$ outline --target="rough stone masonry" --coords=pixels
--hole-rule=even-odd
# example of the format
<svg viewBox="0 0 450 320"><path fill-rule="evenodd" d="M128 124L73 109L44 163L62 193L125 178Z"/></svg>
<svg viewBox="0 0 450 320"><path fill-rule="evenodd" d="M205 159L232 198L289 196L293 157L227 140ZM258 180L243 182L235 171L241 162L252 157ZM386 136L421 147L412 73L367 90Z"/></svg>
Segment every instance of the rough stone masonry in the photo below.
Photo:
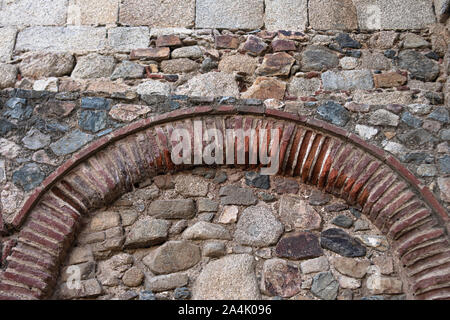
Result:
<svg viewBox="0 0 450 320"><path fill-rule="evenodd" d="M326 122L356 136L369 145L379 148L404 166L420 188L426 188L449 217L450 203L450 25L448 0L248 0L237 1L189 0L97 0L0 0L0 225L2 256L0 267L0 297L26 298L41 297L36 291L27 292L13 280L2 279L7 266L24 268L22 258L8 258L10 253L24 254L16 243L22 227L14 225L14 219L47 178L80 150L138 121L199 106L224 106L273 112L283 111L293 115ZM338 199L329 200L340 210L329 216L326 207L312 207L297 202L309 200L309 191L302 195L290 179L273 189L274 182L250 175L238 179L239 172L215 174L208 190L191 190L203 195L187 195L183 182L160 178L131 193L139 207L131 209L111 202L111 214L97 214L82 233L94 251L92 256L64 262L64 267L74 265L82 266L83 286L80 292L69 293L63 288L64 270L60 265L59 278L46 283L60 298L174 298L211 296L206 284L224 264L241 276L246 290L223 291L224 295L240 294L255 298L283 297L334 298L398 298L403 293L413 298L393 248L386 251L374 249L375 254L334 262L330 241L344 237L340 229L349 234L348 244L385 243L383 238L369 239L361 236L385 237L388 244L394 240L380 232L379 227L340 209ZM435 261L448 265L448 242L427 238L430 257L413 261L414 252L405 253L416 268L411 276L434 289L417 288L421 299L443 298L449 291L448 268L437 266ZM286 220L282 208L290 200L299 212L310 216L308 222L327 221L312 231L322 246L309 246L312 252L322 250L324 255L293 259L275 251L292 232L305 231L303 223ZM173 247L191 250L198 259L181 270L158 271L158 259L143 257L155 249L162 256ZM254 215L284 228L258 239L249 238L244 217ZM216 194L222 183L239 182L243 188L242 203L234 204L232 197ZM179 206L166 204L168 200L189 201L190 205L182 206L193 215L167 219L164 213L177 211ZM36 277L43 274L41 265L23 272L35 286L42 285ZM430 225L428 218L415 216L413 234ZM171 231L179 223L190 228L189 240ZM64 250L72 257L83 240L81 235ZM36 223L45 240L65 233L51 233ZM276 271L283 268L283 283L275 283ZM147 229L156 234L153 239L140 239ZM392 258L395 268L380 265L385 258ZM450 226L447 219L439 222L448 236ZM162 211L162 216L147 214L147 207ZM433 268L437 275L430 281L424 272ZM254 190L261 188L268 191L264 196ZM270 207L267 211L257 209L260 204ZM112 280L101 277L110 271ZM302 198L295 202L287 194Z"/></svg>

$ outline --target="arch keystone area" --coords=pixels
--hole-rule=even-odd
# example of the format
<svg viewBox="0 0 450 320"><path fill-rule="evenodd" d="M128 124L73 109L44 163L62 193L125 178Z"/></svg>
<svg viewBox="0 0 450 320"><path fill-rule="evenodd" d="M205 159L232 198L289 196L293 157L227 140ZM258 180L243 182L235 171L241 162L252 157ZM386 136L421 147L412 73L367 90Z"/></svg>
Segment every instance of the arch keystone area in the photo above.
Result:
<svg viewBox="0 0 450 320"><path fill-rule="evenodd" d="M0 299L42 299L50 295L58 275L59 267L76 234L77 227L82 217L99 208L103 207L121 195L132 190L134 185L156 175L189 169L186 165L173 165L170 155L172 148L169 137L173 129L180 128L193 132L193 121L202 121L204 130L215 128L221 130L243 128L277 128L280 133L280 166L279 175L294 176L300 181L342 198L350 204L361 208L363 212L388 238L396 255L403 265L403 273L408 283L410 294L420 299L441 299L450 298L450 266L448 260L450 253L448 230L449 220L447 212L429 190L424 186L401 164L394 158L351 133L322 121L279 111L250 106L238 107L226 105L217 107L203 106L180 110L144 119L117 130L88 145L55 171L35 190L15 217L12 224L17 232L17 241L5 248L3 260L8 262L1 274ZM242 169L256 167L243 164ZM252 148L247 140L246 150Z"/></svg>

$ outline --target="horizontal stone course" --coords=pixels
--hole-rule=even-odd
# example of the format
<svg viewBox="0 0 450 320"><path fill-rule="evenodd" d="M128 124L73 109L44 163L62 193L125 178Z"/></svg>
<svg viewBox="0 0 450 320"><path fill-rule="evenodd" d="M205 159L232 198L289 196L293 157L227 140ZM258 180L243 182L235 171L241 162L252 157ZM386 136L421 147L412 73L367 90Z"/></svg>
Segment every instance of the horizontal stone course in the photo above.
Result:
<svg viewBox="0 0 450 320"><path fill-rule="evenodd" d="M0 4L0 26L9 26L13 25L22 26L60 26L65 25L66 21L69 0L16 0L14 1L2 1Z"/></svg>

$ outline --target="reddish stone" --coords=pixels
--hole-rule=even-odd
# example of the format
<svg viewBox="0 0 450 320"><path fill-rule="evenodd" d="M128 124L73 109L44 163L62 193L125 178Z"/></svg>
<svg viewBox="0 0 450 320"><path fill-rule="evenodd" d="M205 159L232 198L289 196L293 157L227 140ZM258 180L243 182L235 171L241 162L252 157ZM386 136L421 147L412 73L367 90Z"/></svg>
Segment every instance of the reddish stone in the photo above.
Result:
<svg viewBox="0 0 450 320"><path fill-rule="evenodd" d="M395 72L391 72L387 73L381 74L376 74L374 75L374 79L375 87L380 88L388 88L397 87L401 86L405 84L407 80L407 77Z"/></svg>
<svg viewBox="0 0 450 320"><path fill-rule="evenodd" d="M152 48L138 49L132 50L130 54L130 60L146 59L158 61L165 60L169 59L170 55L170 48L166 47L160 47L156 48Z"/></svg>
<svg viewBox="0 0 450 320"><path fill-rule="evenodd" d="M309 232L301 232L293 236L289 236L284 238L280 240L276 247L276 255L283 258L287 258L297 260L302 259L306 259L319 257L323 255L323 251L320 245L319 240L317 236Z"/></svg>
<svg viewBox="0 0 450 320"><path fill-rule="evenodd" d="M272 42L272 47L274 52L285 51L294 51L296 50L296 46L294 41L288 40L276 40Z"/></svg>
<svg viewBox="0 0 450 320"><path fill-rule="evenodd" d="M267 76L289 76L291 68L295 62L295 59L290 55L284 52L277 52L279 53L269 54L265 55L262 65L258 68L257 73L258 75Z"/></svg>
<svg viewBox="0 0 450 320"><path fill-rule="evenodd" d="M283 100L285 94L286 88L286 83L279 80L275 78L265 77L258 77L255 81L253 85L249 88L247 92L243 93L242 96L245 99L261 99L259 100L272 99Z"/></svg>
<svg viewBox="0 0 450 320"><path fill-rule="evenodd" d="M276 32L271 32L266 30L262 30L256 34L259 38L270 40L274 38L277 34Z"/></svg>
<svg viewBox="0 0 450 320"><path fill-rule="evenodd" d="M284 298L288 298L293 296L301 290L301 275L298 267L290 264L284 260L280 259L272 259L266 261L264 265L262 282L263 284L263 290L267 295L274 296L280 296Z"/></svg>
<svg viewBox="0 0 450 320"><path fill-rule="evenodd" d="M219 36L215 36L215 45L217 49L237 49L239 46L240 42L238 37L229 35L221 35Z"/></svg>
<svg viewBox="0 0 450 320"><path fill-rule="evenodd" d="M173 47L180 46L183 44L182 43L179 37L175 35L161 35L163 36L159 36L156 41L156 46L159 47Z"/></svg>
<svg viewBox="0 0 450 320"><path fill-rule="evenodd" d="M161 176L156 176L154 179L154 183L155 183L157 187L163 190L173 189L175 185L173 181L172 176L168 175L159 175Z"/></svg>
<svg viewBox="0 0 450 320"><path fill-rule="evenodd" d="M244 45L243 50L253 55L259 55L263 53L267 48L268 46L264 41L257 37L253 36L249 36L247 40Z"/></svg>

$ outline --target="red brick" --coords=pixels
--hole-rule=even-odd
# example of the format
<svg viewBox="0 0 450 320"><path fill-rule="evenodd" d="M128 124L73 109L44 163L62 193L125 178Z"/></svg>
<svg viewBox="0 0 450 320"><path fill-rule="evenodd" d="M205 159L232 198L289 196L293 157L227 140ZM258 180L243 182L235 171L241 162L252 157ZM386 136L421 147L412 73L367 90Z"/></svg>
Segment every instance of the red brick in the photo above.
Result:
<svg viewBox="0 0 450 320"><path fill-rule="evenodd" d="M385 193L372 207L370 211L370 220L375 221L378 216L379 212L385 208L393 206L394 208L410 199L414 195L411 193L409 193L404 196L404 199L400 199L397 203L396 197L408 186L404 182L400 182L393 185L388 189L386 189Z"/></svg>
<svg viewBox="0 0 450 320"><path fill-rule="evenodd" d="M441 229L432 229L418 232L411 235L406 235L404 239L399 239L396 243L397 252L402 256L413 249L417 246L428 241L436 239L442 236L445 232Z"/></svg>
<svg viewBox="0 0 450 320"><path fill-rule="evenodd" d="M34 288L41 290L42 292L46 292L48 289L48 284L38 279L10 272L10 271L6 270L3 274L3 279L8 280L16 283L21 284Z"/></svg>
<svg viewBox="0 0 450 320"><path fill-rule="evenodd" d="M396 222L390 229L388 235L394 239L396 239L400 237L404 232L405 231L407 231L413 226L417 223L429 217L430 217L431 212L427 209L422 209L403 219Z"/></svg>
<svg viewBox="0 0 450 320"><path fill-rule="evenodd" d="M386 219L376 219L375 224L382 232L386 233L390 229L392 225L404 217L412 212L416 212L419 207L424 208L423 205L424 205L422 201L413 199L413 201L412 202L407 204L404 208L402 208L396 212L394 212L392 216L386 217Z"/></svg>
<svg viewBox="0 0 450 320"><path fill-rule="evenodd" d="M439 239L439 240L426 245L420 247L409 252L402 257L401 256L401 261L405 267L410 266L424 258L443 252L447 251L449 244L447 239Z"/></svg>

